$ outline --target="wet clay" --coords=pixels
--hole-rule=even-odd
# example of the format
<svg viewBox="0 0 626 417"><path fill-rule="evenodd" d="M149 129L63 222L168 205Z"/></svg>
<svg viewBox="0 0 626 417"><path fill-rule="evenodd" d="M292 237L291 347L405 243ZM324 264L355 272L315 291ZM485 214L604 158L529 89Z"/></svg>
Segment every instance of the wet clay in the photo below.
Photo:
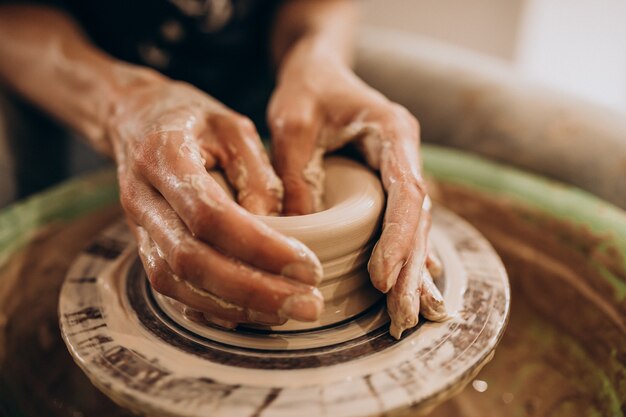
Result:
<svg viewBox="0 0 626 417"><path fill-rule="evenodd" d="M619 298L612 287L589 266L590 259L605 266L624 281L625 276L618 257L598 256L598 248L607 243L605 238L503 201L480 195L455 186L439 185L430 189L438 200L467 219L489 239L503 258L511 279L513 293L510 323L493 360L460 395L438 407L430 414L435 417L582 416L622 416L626 397L626 334L624 330L625 304L611 301ZM56 306L59 287L70 264L82 247L120 212L113 210L98 213L70 224L55 226L44 231L0 272L0 309L3 327L0 336L0 411L18 411L25 416L125 416L130 414L118 408L96 390L72 361L59 335Z"/></svg>

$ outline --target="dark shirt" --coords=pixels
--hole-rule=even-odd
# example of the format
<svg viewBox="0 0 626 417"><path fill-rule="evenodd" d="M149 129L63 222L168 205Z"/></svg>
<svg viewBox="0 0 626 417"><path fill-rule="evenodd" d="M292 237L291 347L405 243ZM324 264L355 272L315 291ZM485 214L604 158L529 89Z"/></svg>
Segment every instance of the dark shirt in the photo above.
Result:
<svg viewBox="0 0 626 417"><path fill-rule="evenodd" d="M110 54L125 61L149 66L174 79L189 82L234 109L251 117L261 129L265 123L264 110L273 86L273 73L269 51L269 35L279 0L49 0L43 0L65 8L74 15L94 43Z"/></svg>
<svg viewBox="0 0 626 417"><path fill-rule="evenodd" d="M95 44L113 56L128 62L152 67L173 79L186 81L196 86L235 110L252 118L262 137L267 136L265 108L273 87L273 71L269 56L269 36L275 13L281 0L0 0L0 3L42 3L64 9L72 14ZM101 162L96 160L52 121L18 97L13 100L28 129L13 134L19 197L23 197L57 182L71 172L76 173L98 166ZM72 161L80 163L74 167Z"/></svg>

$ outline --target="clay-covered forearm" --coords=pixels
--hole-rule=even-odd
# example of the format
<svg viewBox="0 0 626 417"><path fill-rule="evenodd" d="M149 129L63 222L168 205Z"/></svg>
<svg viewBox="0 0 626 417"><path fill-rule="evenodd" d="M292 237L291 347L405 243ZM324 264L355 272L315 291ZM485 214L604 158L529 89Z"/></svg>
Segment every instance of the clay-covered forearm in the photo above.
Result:
<svg viewBox="0 0 626 417"><path fill-rule="evenodd" d="M161 77L151 71L117 61L99 50L89 42L79 27L68 14L52 8L38 5L0 5L0 76L8 86L85 137L96 149L112 157L112 148L107 131L107 124L115 110L118 98L131 88L157 80Z"/></svg>
<svg viewBox="0 0 626 417"><path fill-rule="evenodd" d="M325 60L340 60L348 64L352 61L352 57L354 30L356 25L357 11L356 6L352 0L291 0L285 2L278 11L272 35L272 52L275 63L280 67L286 58L293 54L298 49L306 49L308 54L314 54Z"/></svg>

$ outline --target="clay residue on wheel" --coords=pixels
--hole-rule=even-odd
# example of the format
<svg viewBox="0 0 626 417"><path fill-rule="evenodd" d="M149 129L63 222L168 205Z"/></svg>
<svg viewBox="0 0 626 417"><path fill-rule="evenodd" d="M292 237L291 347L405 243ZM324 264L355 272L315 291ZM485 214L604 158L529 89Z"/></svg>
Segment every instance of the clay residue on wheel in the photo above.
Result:
<svg viewBox="0 0 626 417"><path fill-rule="evenodd" d="M429 187L435 199L467 219L487 237L502 258L509 274L512 287L511 317L508 328L493 360L461 395L437 408L432 417L448 417L462 415L466 417L519 415L542 417L570 417L598 415L622 417L626 399L626 306L623 296L599 271L599 266L609 271L622 283L626 282L623 260L616 247L611 247L611 236L596 236L584 227L550 217L507 200L498 199L461 186L441 183Z"/></svg>

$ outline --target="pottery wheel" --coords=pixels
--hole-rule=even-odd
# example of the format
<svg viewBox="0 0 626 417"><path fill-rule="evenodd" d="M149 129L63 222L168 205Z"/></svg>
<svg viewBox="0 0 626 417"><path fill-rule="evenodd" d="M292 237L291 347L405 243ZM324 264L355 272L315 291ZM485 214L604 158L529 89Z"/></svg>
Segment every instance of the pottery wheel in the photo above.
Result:
<svg viewBox="0 0 626 417"><path fill-rule="evenodd" d="M432 242L444 265L444 276L438 283L452 317L441 324L424 321L397 341L388 334L389 321L383 298L366 310L331 325L295 331L245 327L232 331L195 323L176 315L152 292L137 256L134 240L122 220L103 231L82 253L69 271L60 295L59 312L62 335L74 359L96 386L121 405L139 413L157 416L360 416L424 411L458 391L489 361L502 334L508 317L510 296L506 273L497 255L488 242L466 222L442 207L435 207L433 213Z"/></svg>

